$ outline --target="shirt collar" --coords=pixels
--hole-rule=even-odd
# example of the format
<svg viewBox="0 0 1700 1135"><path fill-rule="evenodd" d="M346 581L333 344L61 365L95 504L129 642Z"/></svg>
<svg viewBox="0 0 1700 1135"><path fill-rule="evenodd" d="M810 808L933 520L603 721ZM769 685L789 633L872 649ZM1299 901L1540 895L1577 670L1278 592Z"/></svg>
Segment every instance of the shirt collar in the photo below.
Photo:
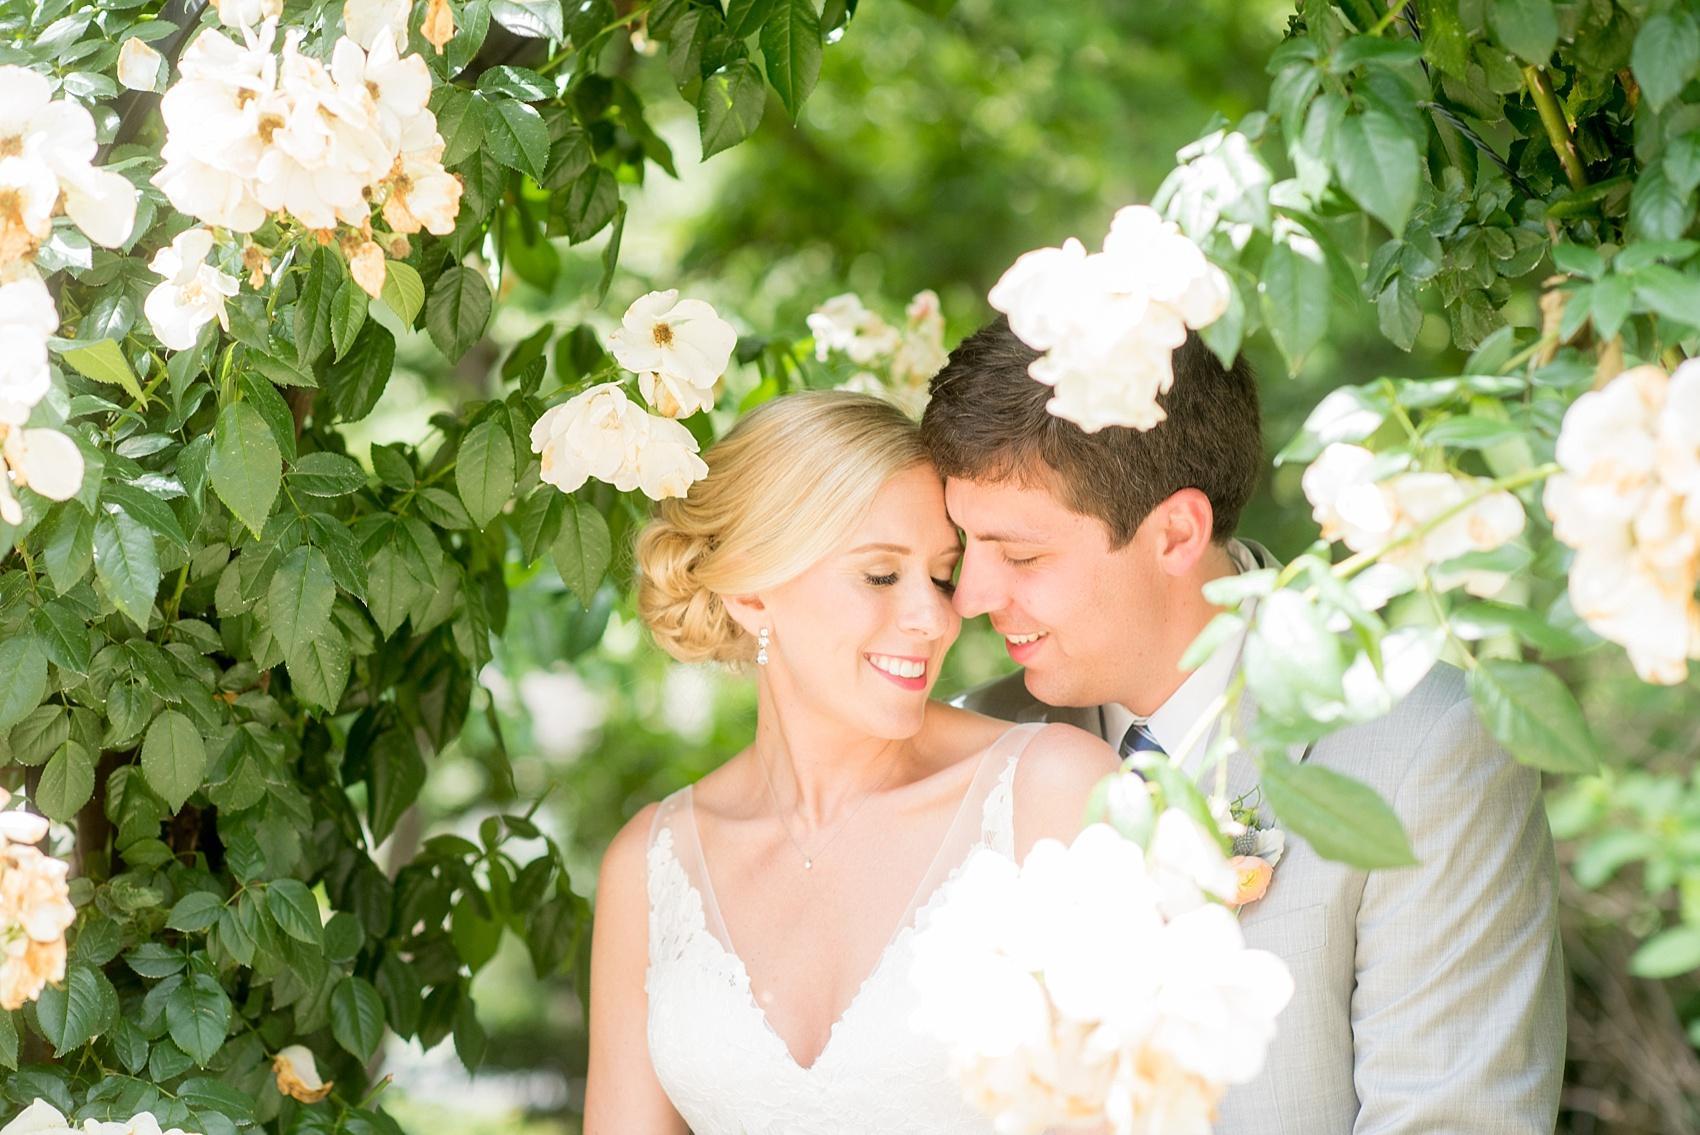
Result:
<svg viewBox="0 0 1700 1135"><path fill-rule="evenodd" d="M1190 674L1150 717L1143 719L1117 702L1102 707L1109 743L1117 744L1130 726L1136 722L1144 724L1169 756L1184 769L1195 767L1206 749L1214 729L1199 737L1185 754L1178 751L1212 702L1226 692L1239 659L1245 636L1244 628L1219 646L1204 663ZM1237 539L1231 539L1226 548L1237 571L1244 572L1258 567L1255 558L1246 546Z"/></svg>

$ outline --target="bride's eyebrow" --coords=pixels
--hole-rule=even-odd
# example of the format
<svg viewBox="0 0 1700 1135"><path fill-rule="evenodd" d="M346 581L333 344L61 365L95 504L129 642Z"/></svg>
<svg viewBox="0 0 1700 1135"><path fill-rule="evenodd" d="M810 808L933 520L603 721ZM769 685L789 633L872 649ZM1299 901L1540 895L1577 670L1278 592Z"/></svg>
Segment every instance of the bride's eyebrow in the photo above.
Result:
<svg viewBox="0 0 1700 1135"><path fill-rule="evenodd" d="M872 552L885 552L908 556L912 550L902 545L890 543L875 543L863 544L850 550L848 554L854 555Z"/></svg>

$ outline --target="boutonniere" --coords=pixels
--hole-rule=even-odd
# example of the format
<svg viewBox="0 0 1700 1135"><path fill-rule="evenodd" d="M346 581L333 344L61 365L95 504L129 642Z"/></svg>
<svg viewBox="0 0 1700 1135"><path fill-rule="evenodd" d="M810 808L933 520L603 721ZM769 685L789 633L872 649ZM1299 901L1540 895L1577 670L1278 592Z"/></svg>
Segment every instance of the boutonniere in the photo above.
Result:
<svg viewBox="0 0 1700 1135"><path fill-rule="evenodd" d="M1228 905L1238 911L1264 897L1272 880L1274 871L1284 852L1285 836L1281 829L1262 821L1260 811L1255 801L1248 803L1245 796L1230 804L1227 830L1233 840L1230 864L1236 875L1236 893Z"/></svg>

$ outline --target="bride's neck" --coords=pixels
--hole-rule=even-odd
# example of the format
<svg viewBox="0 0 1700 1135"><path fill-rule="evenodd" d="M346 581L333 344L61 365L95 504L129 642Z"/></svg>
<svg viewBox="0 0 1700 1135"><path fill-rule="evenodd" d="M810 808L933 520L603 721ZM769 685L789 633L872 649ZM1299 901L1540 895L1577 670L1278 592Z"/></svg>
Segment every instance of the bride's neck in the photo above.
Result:
<svg viewBox="0 0 1700 1135"><path fill-rule="evenodd" d="M812 828L829 827L881 785L901 782L892 769L909 751L909 742L850 732L842 718L827 716L793 704L783 704L764 690L759 698L756 734L750 753L759 766L757 774L771 778L773 793L783 811Z"/></svg>

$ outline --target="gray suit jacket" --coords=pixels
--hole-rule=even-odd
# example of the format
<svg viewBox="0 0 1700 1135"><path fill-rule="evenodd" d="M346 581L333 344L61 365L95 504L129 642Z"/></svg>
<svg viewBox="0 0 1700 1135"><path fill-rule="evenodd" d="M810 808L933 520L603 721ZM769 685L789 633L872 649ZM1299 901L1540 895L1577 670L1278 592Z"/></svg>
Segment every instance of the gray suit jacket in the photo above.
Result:
<svg viewBox="0 0 1700 1135"><path fill-rule="evenodd" d="M1324 859L1291 832L1267 895L1244 910L1242 922L1248 945L1277 953L1291 969L1296 985L1261 1077L1226 1094L1217 1135L1547 1135L1554 1130L1567 1034L1556 906L1556 861L1535 771L1515 763L1480 725L1459 670L1442 663L1385 717L1342 730L1293 755L1367 782L1399 813L1419 862L1413 867L1368 872ZM1098 708L1052 708L1035 701L1018 672L968 694L961 705L1003 719L1065 721L1107 738ZM1230 799L1256 788L1256 770L1243 753L1228 762Z"/></svg>

